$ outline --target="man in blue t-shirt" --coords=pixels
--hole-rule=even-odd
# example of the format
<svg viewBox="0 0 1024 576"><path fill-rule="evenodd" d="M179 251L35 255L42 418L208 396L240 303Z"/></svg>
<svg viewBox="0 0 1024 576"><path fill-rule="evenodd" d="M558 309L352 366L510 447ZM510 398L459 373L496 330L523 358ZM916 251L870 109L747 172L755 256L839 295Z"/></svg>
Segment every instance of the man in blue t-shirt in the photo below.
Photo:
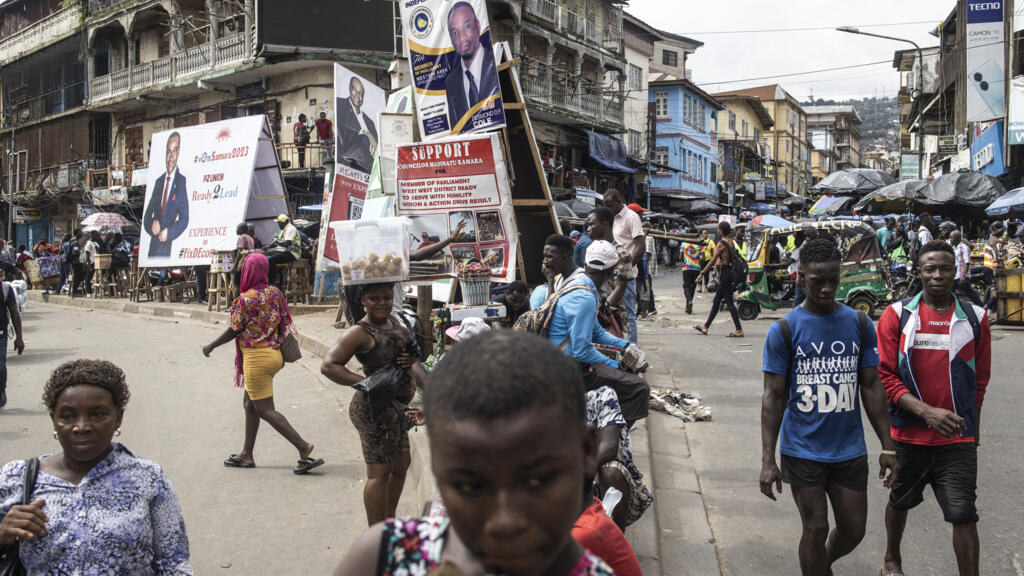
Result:
<svg viewBox="0 0 1024 576"><path fill-rule="evenodd" d="M761 493L775 501L774 487L781 494L783 481L789 483L802 520L803 534L798 548L802 576L822 576L831 573L831 564L854 549L863 537L866 526L868 463L860 410L861 401L882 446L879 475L888 489L898 472L895 448L889 433L885 391L879 379L877 337L869 318L834 300L840 277L840 255L833 240L821 238L806 242L801 248L797 281L805 284L806 300L768 330L763 357L764 387L761 418L762 450ZM829 534L828 525L829 500L834 511L836 526ZM781 453L781 470L775 461L776 443Z"/></svg>

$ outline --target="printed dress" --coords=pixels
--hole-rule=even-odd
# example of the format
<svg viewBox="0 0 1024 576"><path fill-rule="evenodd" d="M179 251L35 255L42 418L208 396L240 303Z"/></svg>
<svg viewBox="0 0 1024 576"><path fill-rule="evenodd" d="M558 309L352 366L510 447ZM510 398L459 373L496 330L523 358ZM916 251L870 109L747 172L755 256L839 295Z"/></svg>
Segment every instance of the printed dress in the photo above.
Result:
<svg viewBox="0 0 1024 576"><path fill-rule="evenodd" d="M152 462L136 457L121 444L114 443L111 452L88 473L77 486L50 474L39 471L32 499L46 499L44 510L49 519L44 535L35 540L20 542L20 557L29 574L100 576L144 576L189 575L193 573L189 558L189 545L182 516L174 490L159 466ZM0 472L0 517L21 501L24 460L7 463Z"/></svg>
<svg viewBox="0 0 1024 576"><path fill-rule="evenodd" d="M242 348L269 348L279 349L283 336L279 329L282 319L282 308L280 301L284 298L279 289L273 286L268 286L262 289L249 290L239 296L234 302L230 311L229 327L236 332L239 343Z"/></svg>
<svg viewBox="0 0 1024 576"><path fill-rule="evenodd" d="M613 467L622 472L632 489L627 520L627 526L635 522L653 502L653 496L643 482L643 476L634 462L629 433L623 416L618 397L613 389L607 386L602 386L586 394L586 420L599 431L611 425L619 425L619 442L617 458L604 465Z"/></svg>
<svg viewBox="0 0 1024 576"><path fill-rule="evenodd" d="M449 518L434 520L426 518L418 518L407 520L394 519L386 521L383 527L381 546L377 572L377 576L424 576L431 570L440 566L443 551L449 526ZM614 573L608 565L585 549L584 553L568 576L614 576Z"/></svg>

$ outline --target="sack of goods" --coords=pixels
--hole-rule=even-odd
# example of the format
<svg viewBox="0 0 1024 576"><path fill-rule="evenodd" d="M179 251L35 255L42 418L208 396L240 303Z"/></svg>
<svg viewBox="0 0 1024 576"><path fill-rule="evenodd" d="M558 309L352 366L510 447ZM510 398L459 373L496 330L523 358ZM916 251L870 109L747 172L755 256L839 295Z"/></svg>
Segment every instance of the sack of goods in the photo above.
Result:
<svg viewBox="0 0 1024 576"><path fill-rule="evenodd" d="M334 232L342 274L342 284L349 285L394 282L399 282L407 279L409 274L409 247L407 242L410 220L403 217L393 217L367 220L332 222L330 225Z"/></svg>

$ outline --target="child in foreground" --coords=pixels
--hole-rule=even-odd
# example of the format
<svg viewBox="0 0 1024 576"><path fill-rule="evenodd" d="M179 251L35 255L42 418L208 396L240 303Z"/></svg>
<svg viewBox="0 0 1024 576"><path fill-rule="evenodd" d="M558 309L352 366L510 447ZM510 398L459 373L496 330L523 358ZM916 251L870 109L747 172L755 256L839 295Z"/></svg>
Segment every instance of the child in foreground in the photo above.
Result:
<svg viewBox="0 0 1024 576"><path fill-rule="evenodd" d="M476 337L452 349L431 374L423 401L432 458L432 470L450 518L434 521L428 519L390 520L373 526L357 540L336 569L335 576L403 573L526 576L606 576L614 574L604 562L580 546L570 535L581 509L579 486L596 472L596 432L586 424L583 382L576 364L548 341L527 333L497 331Z"/></svg>

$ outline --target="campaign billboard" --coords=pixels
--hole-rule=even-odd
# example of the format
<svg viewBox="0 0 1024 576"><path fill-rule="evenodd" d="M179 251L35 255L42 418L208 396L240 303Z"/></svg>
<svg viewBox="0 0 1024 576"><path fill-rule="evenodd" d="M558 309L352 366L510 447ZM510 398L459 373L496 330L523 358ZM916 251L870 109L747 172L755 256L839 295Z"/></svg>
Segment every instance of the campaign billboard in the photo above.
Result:
<svg viewBox="0 0 1024 576"><path fill-rule="evenodd" d="M1004 0L967 0L966 28L967 76L967 122L976 122L1006 117L1005 95L1006 86L1004 28Z"/></svg>
<svg viewBox="0 0 1024 576"><path fill-rule="evenodd" d="M410 217L413 223L408 240L412 251L443 240L459 232L450 244L450 257L436 273L450 273L458 263L475 258L490 267L493 279L504 282L515 281L518 244L518 238L505 162L497 135L476 135L442 142L398 145L396 214Z"/></svg>
<svg viewBox="0 0 1024 576"><path fill-rule="evenodd" d="M427 141L446 136L492 130L506 126L485 0L400 0L400 10L407 41L421 137Z"/></svg>
<svg viewBox="0 0 1024 576"><path fill-rule="evenodd" d="M1011 80L1011 91L1010 96L1007 140L1009 145L1019 145L1024 144L1024 76L1017 76Z"/></svg>
<svg viewBox="0 0 1024 576"><path fill-rule="evenodd" d="M146 191L141 222L139 257L140 267L160 267L210 265L210 250L233 250L237 241L235 230L237 223L245 221L256 158L260 150L260 137L266 123L265 116L250 116L160 132L153 135L150 144L152 158L147 175ZM276 156L271 156L270 160L276 165Z"/></svg>

